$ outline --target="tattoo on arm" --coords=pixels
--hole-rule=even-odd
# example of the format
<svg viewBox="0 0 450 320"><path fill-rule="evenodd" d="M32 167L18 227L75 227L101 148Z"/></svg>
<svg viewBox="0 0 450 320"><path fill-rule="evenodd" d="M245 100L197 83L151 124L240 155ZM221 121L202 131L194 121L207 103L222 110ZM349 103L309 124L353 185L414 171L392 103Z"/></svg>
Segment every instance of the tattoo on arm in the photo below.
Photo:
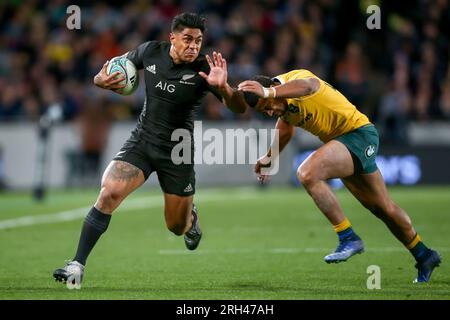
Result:
<svg viewBox="0 0 450 320"><path fill-rule="evenodd" d="M114 163L114 164L111 168L109 174L112 179L116 180L131 181L137 178L139 174L140 170L140 169L128 163L122 161L118 161Z"/></svg>

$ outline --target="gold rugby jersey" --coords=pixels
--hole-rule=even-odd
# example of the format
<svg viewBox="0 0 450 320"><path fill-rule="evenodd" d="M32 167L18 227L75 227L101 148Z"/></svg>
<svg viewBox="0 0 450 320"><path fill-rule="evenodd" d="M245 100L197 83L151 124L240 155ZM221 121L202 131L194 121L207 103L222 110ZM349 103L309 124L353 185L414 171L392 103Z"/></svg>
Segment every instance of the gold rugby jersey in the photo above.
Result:
<svg viewBox="0 0 450 320"><path fill-rule="evenodd" d="M314 94L299 97L287 99L288 109L281 118L292 125L300 127L319 137L321 141L327 142L336 137L356 129L362 126L370 123L368 117L362 113L337 90L308 70L302 69L298 70L294 70L276 77L282 84L294 80L314 77L320 81L320 88Z"/></svg>

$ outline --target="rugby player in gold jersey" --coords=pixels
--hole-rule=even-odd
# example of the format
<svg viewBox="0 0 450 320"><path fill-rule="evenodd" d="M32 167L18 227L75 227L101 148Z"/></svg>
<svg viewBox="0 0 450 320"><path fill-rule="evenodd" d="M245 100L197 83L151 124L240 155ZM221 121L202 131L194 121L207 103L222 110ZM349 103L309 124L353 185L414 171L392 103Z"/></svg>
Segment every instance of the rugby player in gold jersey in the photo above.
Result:
<svg viewBox="0 0 450 320"><path fill-rule="evenodd" d="M279 153L288 144L297 126L319 137L324 144L308 157L298 168L297 177L317 205L332 225L339 238L339 244L335 251L324 257L326 263L336 263L345 261L354 255L364 251L363 242L353 229L351 223L346 217L340 204L327 182L330 178L340 178L349 191L358 199L360 203L385 223L394 236L411 252L417 262L418 276L414 282L428 282L433 271L442 261L437 252L426 247L413 227L410 216L390 198L382 176L375 162L379 144L378 132L366 115L362 113L337 90L308 70L301 69L292 71L272 78L261 76L240 83L238 89L244 92L247 103L257 111L278 117L276 127L279 131ZM255 171L262 183L269 177L260 170L276 156L269 147L267 154L258 160L255 166Z"/></svg>

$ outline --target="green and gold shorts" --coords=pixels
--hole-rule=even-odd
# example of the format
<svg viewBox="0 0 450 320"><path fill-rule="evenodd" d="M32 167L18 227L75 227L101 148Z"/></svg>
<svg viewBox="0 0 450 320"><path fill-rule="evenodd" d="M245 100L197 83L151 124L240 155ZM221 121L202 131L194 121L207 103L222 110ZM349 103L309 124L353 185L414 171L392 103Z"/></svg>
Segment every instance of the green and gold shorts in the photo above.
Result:
<svg viewBox="0 0 450 320"><path fill-rule="evenodd" d="M369 174L374 172L378 169L375 161L379 146L379 136L377 130L373 124L368 124L333 139L340 141L347 147L352 156L355 168L355 173Z"/></svg>

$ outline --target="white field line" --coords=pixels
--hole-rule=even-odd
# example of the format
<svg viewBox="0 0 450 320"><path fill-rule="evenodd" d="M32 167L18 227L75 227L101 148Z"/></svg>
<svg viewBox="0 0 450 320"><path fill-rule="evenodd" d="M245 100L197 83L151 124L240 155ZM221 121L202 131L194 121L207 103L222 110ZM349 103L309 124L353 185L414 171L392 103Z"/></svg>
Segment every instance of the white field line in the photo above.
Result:
<svg viewBox="0 0 450 320"><path fill-rule="evenodd" d="M51 224L76 220L83 218L86 216L91 207L83 207L50 214L31 216L25 216L17 218L5 220L0 220L0 230L5 229L10 229L20 227L30 226L42 224ZM161 195L149 196L136 199L125 200L119 208L118 211L129 211L149 208L162 207L164 203L162 193ZM224 194L213 192L206 192L198 196L195 202L200 204L204 202L212 202L221 200L224 201ZM246 192L233 195L233 200L244 200L258 197L258 193L252 193Z"/></svg>

